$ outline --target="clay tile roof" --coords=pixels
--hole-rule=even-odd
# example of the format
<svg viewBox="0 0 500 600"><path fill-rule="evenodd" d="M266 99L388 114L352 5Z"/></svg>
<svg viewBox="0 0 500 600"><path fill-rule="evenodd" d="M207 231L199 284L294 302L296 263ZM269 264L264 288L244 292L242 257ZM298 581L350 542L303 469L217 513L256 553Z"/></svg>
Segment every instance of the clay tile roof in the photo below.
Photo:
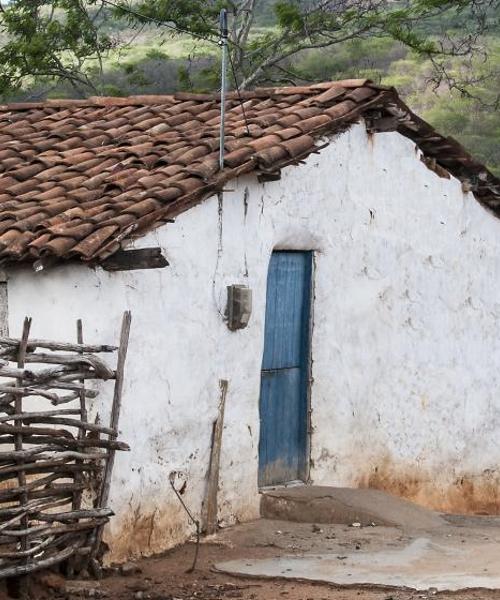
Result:
<svg viewBox="0 0 500 600"><path fill-rule="evenodd" d="M220 108L218 95L179 93L175 95L116 98L94 97L84 100L56 100L25 104L19 103L0 106L0 263L33 262L41 257L99 262L117 250L133 235L140 235L164 223L223 187L227 181L241 174L253 172L263 178L274 178L282 167L299 163L327 140L363 117L370 132L395 130L414 141L422 152L424 163L441 176L454 176L461 180L483 205L500 215L500 180L466 152L454 139L442 136L408 109L393 89L375 85L366 79L353 79L298 87L266 88L228 94L226 115L225 168L221 173L218 163Z"/></svg>

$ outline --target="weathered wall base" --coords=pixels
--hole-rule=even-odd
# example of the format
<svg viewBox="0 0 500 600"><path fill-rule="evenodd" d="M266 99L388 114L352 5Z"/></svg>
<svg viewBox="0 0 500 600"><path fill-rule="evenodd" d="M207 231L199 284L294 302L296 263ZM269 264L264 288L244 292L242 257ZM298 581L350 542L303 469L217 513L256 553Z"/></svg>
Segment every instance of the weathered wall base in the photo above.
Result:
<svg viewBox="0 0 500 600"><path fill-rule="evenodd" d="M367 488L376 488L408 499L423 506L442 512L458 514L494 515L500 514L500 474L496 471L487 469L482 473L466 473L457 468L456 475L444 464L441 476L433 470L409 464L405 466L400 462L394 462L387 458L380 461L378 465L359 477L356 487Z"/></svg>
<svg viewBox="0 0 500 600"><path fill-rule="evenodd" d="M169 498L164 502L158 500L153 503L144 498L144 502L135 505L133 511L126 515L120 514L110 525L106 533L105 541L113 551L107 558L116 562L122 562L128 559L143 556L149 556L162 551L166 548L183 542L186 538L186 531L190 526L185 512Z"/></svg>

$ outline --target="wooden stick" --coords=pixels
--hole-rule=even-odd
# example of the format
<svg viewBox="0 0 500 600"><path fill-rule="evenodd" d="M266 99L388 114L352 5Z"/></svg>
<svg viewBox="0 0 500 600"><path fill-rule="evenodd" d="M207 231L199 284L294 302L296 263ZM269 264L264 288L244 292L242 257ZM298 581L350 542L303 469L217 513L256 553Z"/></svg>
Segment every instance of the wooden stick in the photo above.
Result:
<svg viewBox="0 0 500 600"><path fill-rule="evenodd" d="M33 371L26 369L16 368L0 365L0 377L21 379L21 385L27 385L31 386L35 383L44 383L49 384L51 380L66 382L70 382L75 379L79 379L83 378L90 379L114 379L114 373L111 369L104 373L98 372L89 368L83 368L87 365L77 364L72 365L63 365L38 371Z"/></svg>
<svg viewBox="0 0 500 600"><path fill-rule="evenodd" d="M47 485L62 477L58 474L52 474L46 477L31 481L15 488L5 489L0 490L0 501L11 500L11 499L22 495L29 491L31 492L31 498L35 497L34 493L36 489L41 486ZM50 491L57 488L53 487L54 488L46 488L42 491ZM61 484L65 486L65 490L68 486L73 486L74 484ZM26 503L22 505L24 509Z"/></svg>
<svg viewBox="0 0 500 600"><path fill-rule="evenodd" d="M68 505L68 501L63 499L61 500L47 502L47 499L40 499L36 500L30 500L25 507L15 506L7 508L0 509L0 517L7 517L17 515L26 510L31 514L45 510L51 509L57 507Z"/></svg>
<svg viewBox="0 0 500 600"><path fill-rule="evenodd" d="M30 492L30 497L34 499L37 498L45 498L63 496L69 499L71 498L76 488L77 489L85 489L85 486L82 484L54 484L53 486L45 488L40 490L34 489ZM57 479L62 478L58 473L55 478ZM16 498L16 493L11 496Z"/></svg>
<svg viewBox="0 0 500 600"><path fill-rule="evenodd" d="M104 374L87 368L83 365L64 365L46 369L35 372L29 371L25 371L25 377L28 382L43 383L50 385L51 380L62 382L69 382L80 379L114 379L114 373L111 369ZM0 375L2 375L2 371L7 370L7 367L0 367Z"/></svg>
<svg viewBox="0 0 500 600"><path fill-rule="evenodd" d="M35 434L74 439L74 436L68 431L63 429L43 428L39 427L23 426L19 426L4 424L0 424L0 434L11 434L22 433L26 435L37 435Z"/></svg>
<svg viewBox="0 0 500 600"><path fill-rule="evenodd" d="M88 422L86 404L85 390L82 389L79 396L80 404L81 420L84 422ZM78 319L77 324L77 341L79 345L83 345L83 324L81 319ZM84 389L85 382L83 379L80 382ZM83 432L81 432L82 435L79 437L83 437L83 433Z"/></svg>
<svg viewBox="0 0 500 600"><path fill-rule="evenodd" d="M21 519L25 519L23 518L28 514L28 510L24 510L24 511L16 515L10 519L4 522L0 525L0 531L6 529L11 525L12 525Z"/></svg>
<svg viewBox="0 0 500 600"><path fill-rule="evenodd" d="M75 356L71 355L34 353L27 354L25 359L26 363L53 364L68 366L76 366L83 365L94 369L102 378L107 379L112 378L114 374L113 370L110 369L106 363L96 356L88 354L83 354Z"/></svg>
<svg viewBox="0 0 500 600"><path fill-rule="evenodd" d="M228 387L228 380L219 380L220 394L220 399L218 411L218 416L214 424L211 453L210 458L208 479L204 517L203 530L209 535L215 533L218 528L218 493L220 462L221 451L226 399Z"/></svg>
<svg viewBox="0 0 500 600"><path fill-rule="evenodd" d="M80 416L81 421L86 422L88 421L86 402L84 390L81 390L79 394ZM79 345L83 345L83 324L82 319L77 319L77 342ZM81 506L82 498L82 492L76 492L73 498L72 506L74 511L78 510ZM85 436L85 431L81 428L78 432L78 440L82 440ZM85 453L85 446L81 445L78 448L80 454ZM83 379L79 381L83 388L85 384L85 380ZM82 479L81 474L78 474L77 479L79 483ZM70 567L72 571L74 566L72 563Z"/></svg>
<svg viewBox="0 0 500 600"><path fill-rule="evenodd" d="M8 366L3 366L3 364L0 368L0 376L5 377L18 379L25 380L23 379L30 380L34 378L34 374L32 371L21 368L16 368Z"/></svg>
<svg viewBox="0 0 500 600"><path fill-rule="evenodd" d="M53 381L41 386L43 390L44 389L61 389L73 391L84 391L87 398L96 398L100 393L96 390L90 390L85 388L82 384L67 382Z"/></svg>
<svg viewBox="0 0 500 600"><path fill-rule="evenodd" d="M23 325L22 335L18 349L17 366L19 370L23 370L24 368L28 339L32 321L30 317L25 317ZM19 495L19 501L21 506L25 507L28 501L28 487L26 484L26 476L24 470L18 470L17 477L20 488L26 488ZM23 409L23 396L22 392L18 392L15 397L14 409L16 414L21 414ZM20 593L21 597L27 596L28 588L28 581L23 577L19 582ZM15 450L19 451L23 449L23 435L21 431L15 435ZM25 513L21 518L21 528L27 528L29 524L29 519ZM25 551L29 549L27 537L22 537L21 542L21 550ZM16 381L16 387L22 387L23 382L23 378L19 377ZM22 423L16 420L15 425L18 426Z"/></svg>
<svg viewBox="0 0 500 600"><path fill-rule="evenodd" d="M61 470L57 471L56 467L67 466L69 470L92 470L97 468L97 465L68 462L68 460L76 460L73 458L58 458L43 460L39 457L41 459L31 463L24 463L0 467L0 479L5 481L4 475L12 473L17 473L21 471L30 471L30 473L37 472L39 468L40 472L44 472L49 468L53 468L55 472L60 472ZM102 460L106 459L106 455L101 453L102 454L89 454L84 456L89 460ZM79 452L75 454L82 456Z"/></svg>
<svg viewBox="0 0 500 600"><path fill-rule="evenodd" d="M2 536L11 537L15 538L20 537L21 539L36 535L40 536L49 534L50 535L69 532L72 531L78 531L90 529L104 525L110 520L106 517L100 518L92 518L85 522L79 521L79 522L53 526L49 524L32 526L22 530L18 529L8 530L2 530Z"/></svg>
<svg viewBox="0 0 500 600"><path fill-rule="evenodd" d="M23 416L23 422L47 424L59 424L66 425L71 427L104 433L108 435L114 435L114 430L110 428L98 424L90 423L85 423L75 419L55 417L47 416L49 417L41 416ZM0 431L2 426L0 425Z"/></svg>
<svg viewBox="0 0 500 600"><path fill-rule="evenodd" d="M84 545L85 541L82 539L80 543L75 543L67 547L63 550L53 555L49 558L36 561L30 561L29 563L22 565L17 565L4 568L0 568L0 578L2 578L25 575L25 574L50 567L63 561L75 553L79 546Z"/></svg>
<svg viewBox="0 0 500 600"><path fill-rule="evenodd" d="M56 342L45 340L35 339L31 339L28 346L30 350L35 347L58 351L80 352L82 351L88 353L113 352L119 349L115 346L105 345L75 344L63 342ZM0 339L0 346L12 346L17 348L19 344L19 340L12 338L2 336Z"/></svg>
<svg viewBox="0 0 500 600"><path fill-rule="evenodd" d="M49 451L54 450L59 450L58 446L45 445L37 448L25 449L17 451L17 450L0 452L0 463L7 461L17 460L21 459L30 458L38 454Z"/></svg>
<svg viewBox="0 0 500 600"><path fill-rule="evenodd" d="M51 404L55 406L68 403L78 399L83 395L84 399L86 397L85 390L84 390L80 392L73 392L69 394L62 396L58 397L57 400L53 400L52 399Z"/></svg>
<svg viewBox="0 0 500 600"><path fill-rule="evenodd" d="M24 439L25 443L30 444L51 444L71 448L77 448L83 446L93 448L111 448L115 450L125 451L129 451L130 447L125 442L101 439L83 439L79 441L73 438L63 437L56 437L37 435L25 434ZM0 445L5 444L14 444L14 436L2 436L0 439ZM21 431L33 431L35 428L24 427ZM37 428L36 431L46 431Z"/></svg>
<svg viewBox="0 0 500 600"><path fill-rule="evenodd" d="M48 546L55 540L55 536L51 536L42 541L41 543L25 551L9 552L0 552L0 559L5 558L17 558L28 557L38 553L42 549Z"/></svg>
<svg viewBox="0 0 500 600"><path fill-rule="evenodd" d="M39 388L29 387L0 386L0 394L5 394L9 396L21 393L25 396L39 396L44 397L52 401L60 399L57 394L43 390Z"/></svg>
<svg viewBox="0 0 500 600"><path fill-rule="evenodd" d="M121 405L125 363L127 354L131 323L131 311L125 311L123 315L122 322L117 362L113 401L110 422L111 429L110 440L116 440L118 433L118 428ZM114 464L115 454L115 450L110 448L108 454L108 459L106 466L101 489L97 503L97 507L104 508L108 502L109 498L112 473ZM95 536L92 542L92 551L90 555L91 559L97 555L101 543L103 531L103 527L100 527L96 532Z"/></svg>
<svg viewBox="0 0 500 600"><path fill-rule="evenodd" d="M108 508L102 508L100 509L74 510L62 513L53 513L42 515L37 515L37 520L53 522L51 521L65 522L73 520L71 519L94 518L109 517L114 515L114 512Z"/></svg>
<svg viewBox="0 0 500 600"><path fill-rule="evenodd" d="M60 382L71 382L75 380L87 379L91 379L106 380L115 378L115 374L113 371L113 375L109 377L103 377L99 374L94 371L90 370L83 370L83 369L74 372L70 372L63 374L58 378Z"/></svg>
<svg viewBox="0 0 500 600"><path fill-rule="evenodd" d="M28 421L35 418L50 417L65 414L71 415L75 415L80 414L80 410L76 409L59 409L55 410L41 412L29 412L19 413L2 417L0 417L0 424L11 420L22 421Z"/></svg>

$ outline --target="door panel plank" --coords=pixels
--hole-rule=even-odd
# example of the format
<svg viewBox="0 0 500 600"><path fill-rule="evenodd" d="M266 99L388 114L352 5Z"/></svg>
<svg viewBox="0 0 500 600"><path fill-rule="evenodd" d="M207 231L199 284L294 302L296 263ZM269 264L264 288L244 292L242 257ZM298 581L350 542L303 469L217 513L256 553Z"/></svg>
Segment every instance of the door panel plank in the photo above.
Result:
<svg viewBox="0 0 500 600"><path fill-rule="evenodd" d="M266 370L280 368L299 367L301 363L303 337L302 333L304 307L310 303L305 292L309 290L309 284L305 280L305 276L310 275L310 271L307 267L309 253L289 252L277 252L272 255L269 269L268 284L268 295L266 309L266 318L265 347L262 368Z"/></svg>
<svg viewBox="0 0 500 600"><path fill-rule="evenodd" d="M297 451L297 442L301 434L301 427L299 411L290 409L290 407L298 406L300 399L300 368L294 368L262 373L262 389L261 394L267 399L262 408L261 422L263 446L262 450L263 468L261 476L266 486L298 478L299 458Z"/></svg>

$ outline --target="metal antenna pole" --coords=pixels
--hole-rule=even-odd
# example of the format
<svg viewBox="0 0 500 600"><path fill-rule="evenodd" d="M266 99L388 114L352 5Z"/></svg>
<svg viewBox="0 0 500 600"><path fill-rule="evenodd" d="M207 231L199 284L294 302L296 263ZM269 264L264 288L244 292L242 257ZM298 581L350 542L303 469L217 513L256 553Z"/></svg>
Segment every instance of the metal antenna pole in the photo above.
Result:
<svg viewBox="0 0 500 600"><path fill-rule="evenodd" d="M223 8L220 12L220 31L221 35L219 43L222 51L221 78L221 83L220 102L221 106L220 117L220 141L219 162L220 170L224 169L224 148L225 126L225 107L226 91L227 81L226 83L227 59L228 29L227 22L227 10Z"/></svg>

